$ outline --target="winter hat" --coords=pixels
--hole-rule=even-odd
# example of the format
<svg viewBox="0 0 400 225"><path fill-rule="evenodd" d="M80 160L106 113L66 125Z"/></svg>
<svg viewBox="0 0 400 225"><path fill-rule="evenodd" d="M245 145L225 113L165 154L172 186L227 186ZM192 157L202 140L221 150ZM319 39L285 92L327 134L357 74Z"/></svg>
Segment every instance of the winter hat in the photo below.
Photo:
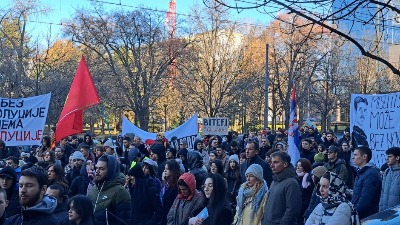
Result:
<svg viewBox="0 0 400 225"><path fill-rule="evenodd" d="M317 167L312 170L312 174L317 177L320 178L327 172L327 169L323 166L319 166Z"/></svg>
<svg viewBox="0 0 400 225"><path fill-rule="evenodd" d="M315 154L314 159L315 162L324 162L325 158L324 153L322 152L318 152L320 153Z"/></svg>
<svg viewBox="0 0 400 225"><path fill-rule="evenodd" d="M30 157L30 153L22 152L21 154L21 158L26 157L30 158L28 157Z"/></svg>
<svg viewBox="0 0 400 225"><path fill-rule="evenodd" d="M73 161L74 159L77 160L75 159L86 161L86 160L83 155L80 151L75 151L72 156Z"/></svg>
<svg viewBox="0 0 400 225"><path fill-rule="evenodd" d="M131 148L130 150L129 148L128 157L128 158L130 162L134 161L136 157L140 157L141 153L140 155L140 152L138 148Z"/></svg>
<svg viewBox="0 0 400 225"><path fill-rule="evenodd" d="M341 150L339 148L333 145L331 145L328 149L329 152L333 152L337 153Z"/></svg>
<svg viewBox="0 0 400 225"><path fill-rule="evenodd" d="M103 146L105 147L109 147L113 146L113 143L111 139L106 139L108 140L104 142Z"/></svg>
<svg viewBox="0 0 400 225"><path fill-rule="evenodd" d="M237 154L233 154L235 155L231 155L229 158L229 161L233 160L234 161L238 163L236 164L240 164L239 158Z"/></svg>
<svg viewBox="0 0 400 225"><path fill-rule="evenodd" d="M260 165L256 164L253 164L249 166L246 171L245 174L247 177L247 174L251 174L257 178L258 180L263 181L263 169Z"/></svg>
<svg viewBox="0 0 400 225"><path fill-rule="evenodd" d="M0 170L0 177L7 177L13 179L13 181L16 181L17 179L17 175L14 169L8 166Z"/></svg>
<svg viewBox="0 0 400 225"><path fill-rule="evenodd" d="M158 155L160 157L162 155L164 155L165 157L166 150L164 146L165 145L159 144L153 144L150 148L150 149L153 153Z"/></svg>
<svg viewBox="0 0 400 225"><path fill-rule="evenodd" d="M154 160L150 159L146 159L142 162L145 163L153 167L158 168L158 165Z"/></svg>
<svg viewBox="0 0 400 225"><path fill-rule="evenodd" d="M186 149L180 149L177 154L178 157L181 155L185 157L186 160L188 155L188 150Z"/></svg>
<svg viewBox="0 0 400 225"><path fill-rule="evenodd" d="M168 151L171 152L173 155L175 159L176 155L177 152L175 148L170 147L170 148L167 149L167 153Z"/></svg>
<svg viewBox="0 0 400 225"><path fill-rule="evenodd" d="M132 176L136 178L145 178L145 176L143 170L141 166L141 163L137 163L128 171L128 175Z"/></svg>

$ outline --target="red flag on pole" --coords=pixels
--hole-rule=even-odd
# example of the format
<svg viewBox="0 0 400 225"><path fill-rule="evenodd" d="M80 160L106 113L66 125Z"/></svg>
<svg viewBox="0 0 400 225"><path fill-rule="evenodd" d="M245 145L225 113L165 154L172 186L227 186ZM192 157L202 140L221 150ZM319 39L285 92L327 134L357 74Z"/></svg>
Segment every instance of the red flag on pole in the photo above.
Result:
<svg viewBox="0 0 400 225"><path fill-rule="evenodd" d="M96 105L100 102L96 88L85 60L83 55L79 64L65 103L62 111L60 115L59 120L56 127L56 142L59 142L61 139L73 134L83 132L83 110L92 106Z"/></svg>

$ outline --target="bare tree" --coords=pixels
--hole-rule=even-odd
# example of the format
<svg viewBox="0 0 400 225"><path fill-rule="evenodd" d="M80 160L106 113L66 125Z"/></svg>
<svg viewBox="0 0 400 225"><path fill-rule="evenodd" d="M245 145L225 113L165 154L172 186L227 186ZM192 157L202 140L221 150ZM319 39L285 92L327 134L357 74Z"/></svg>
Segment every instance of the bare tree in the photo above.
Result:
<svg viewBox="0 0 400 225"><path fill-rule="evenodd" d="M399 6L395 1L359 0L361 1L338 0L322 0L318 1L310 0L295 1L289 0L250 0L246 1L238 0L231 1L219 0L203 0L204 4L212 8L223 10L227 8L237 9L239 11L246 9L256 9L260 12L279 19L275 16L276 12L283 11L295 14L307 20L309 25L317 25L323 28L323 32L327 32L335 34L345 40L350 42L360 50L361 54L367 57L380 62L387 66L394 74L400 75L400 70L386 59L383 55L380 43L387 40L385 34L391 29L395 29L394 24L396 24L395 19L400 12ZM362 43L358 38L360 33L367 28L369 34L374 34L375 38L366 43Z"/></svg>

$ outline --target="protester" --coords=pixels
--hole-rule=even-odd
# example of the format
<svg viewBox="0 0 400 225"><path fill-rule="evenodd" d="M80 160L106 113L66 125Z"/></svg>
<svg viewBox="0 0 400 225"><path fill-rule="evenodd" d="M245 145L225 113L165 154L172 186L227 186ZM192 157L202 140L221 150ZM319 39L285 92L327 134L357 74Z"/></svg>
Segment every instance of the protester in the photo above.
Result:
<svg viewBox="0 0 400 225"><path fill-rule="evenodd" d="M338 157L340 149L337 147L333 145L331 145L328 149L328 162L324 165L327 169L328 171L336 173L344 182L347 182L348 178L349 178L347 168L344 161Z"/></svg>
<svg viewBox="0 0 400 225"><path fill-rule="evenodd" d="M173 204L168 214L167 219L167 225L177 225L188 224L189 218L196 216L200 211L204 208L206 199L203 194L196 189L196 181L194 175L189 173L185 173L179 177L178 184L178 195Z"/></svg>
<svg viewBox="0 0 400 225"><path fill-rule="evenodd" d="M285 152L278 151L271 155L272 160L271 167L274 174L267 201L265 206L264 215L262 223L264 225L295 225L301 210L300 203L302 202L300 185L297 180L297 174L291 162L291 157Z"/></svg>
<svg viewBox="0 0 400 225"><path fill-rule="evenodd" d="M164 180L162 200L162 204L163 210L162 214L161 225L166 225L167 223L167 215L172 205L178 194L178 180L181 174L179 163L174 160L167 160L165 167L164 173Z"/></svg>
<svg viewBox="0 0 400 225"><path fill-rule="evenodd" d="M6 216L5 211L8 205L7 196L6 191L4 189L0 189L0 225L3 225L5 222Z"/></svg>
<svg viewBox="0 0 400 225"><path fill-rule="evenodd" d="M164 145L162 144L153 144L150 148L151 153L150 157L153 161L157 162L158 168L157 177L162 177L162 173L163 173L166 162L166 149Z"/></svg>
<svg viewBox="0 0 400 225"><path fill-rule="evenodd" d="M68 163L68 159L66 155L65 153L64 155L64 150L60 147L56 147L54 151L55 152L56 160L57 160L62 164L60 165L64 168Z"/></svg>
<svg viewBox="0 0 400 225"><path fill-rule="evenodd" d="M297 161L296 166L296 172L298 176L299 185L300 185L302 192L302 204L300 213L298 218L297 225L299 225L304 224L303 215L307 208L308 208L313 190L311 174L312 167L308 159L302 158L301 158Z"/></svg>
<svg viewBox="0 0 400 225"><path fill-rule="evenodd" d="M263 169L260 165L256 164L252 164L247 168L245 173L246 181L240 187L238 194L237 200L236 213L234 219L233 225L260 224L263 217L264 208L267 197L268 187L266 182L263 177Z"/></svg>
<svg viewBox="0 0 400 225"><path fill-rule="evenodd" d="M372 152L370 148L364 146L360 147L357 147L354 152L353 159L354 164L358 167L357 175L355 179L353 191L352 202L356 209L359 215L360 219L362 219L371 215L378 212L379 207L379 203L382 183L380 174L379 169L374 166L370 161L372 157Z"/></svg>
<svg viewBox="0 0 400 225"><path fill-rule="evenodd" d="M19 197L20 203L22 207L20 214L13 216L6 220L5 225L27 224L58 224L57 220L53 213L53 212L57 205L57 200L53 197L44 195L46 191L47 187L47 176L45 172L40 167L33 166L33 167L26 169L22 171L21 176L19 180Z"/></svg>
<svg viewBox="0 0 400 225"><path fill-rule="evenodd" d="M85 163L85 159L83 155L80 151L75 151L72 156L73 163L73 167L71 171L66 175L66 179L70 185L70 190L68 196L71 197L78 194L85 195L87 194L87 188L89 184L89 180Z"/></svg>
<svg viewBox="0 0 400 225"><path fill-rule="evenodd" d="M351 218L353 206L346 198L346 190L347 188L344 181L336 174L328 171L323 176L320 180L320 194L321 202L313 211L310 216L307 220L305 224L308 225L321 225L328 224L347 225L351 225Z"/></svg>
<svg viewBox="0 0 400 225"><path fill-rule="evenodd" d="M194 150L199 152L201 154L203 161L203 165L206 166L208 165L209 161L209 154L205 148L202 140L196 139L194 143Z"/></svg>
<svg viewBox="0 0 400 225"><path fill-rule="evenodd" d="M203 187L206 199L208 200L208 205L202 210L206 210L208 214L208 218L203 218L198 215L196 217L192 217L189 221L189 225L224 225L231 225L233 221L233 214L226 197L227 189L225 181L223 177L219 174L209 174L205 180Z"/></svg>
<svg viewBox="0 0 400 225"><path fill-rule="evenodd" d="M253 164L257 164L261 166L263 169L263 173L264 179L269 187L272 182L272 172L270 166L262 159L258 156L259 150L259 146L257 142L252 141L248 141L246 145L246 151L245 153L246 157L246 161L242 164L240 166L241 175L242 183L246 182L245 172L249 166Z"/></svg>
<svg viewBox="0 0 400 225"><path fill-rule="evenodd" d="M1 169L0 172L0 188L6 191L7 201L9 202L7 203L8 207L6 208L5 213L6 218L10 217L17 214L21 211L20 202L19 204L18 186L16 185L18 181L17 179L17 175L14 169L10 167L6 167Z"/></svg>
<svg viewBox="0 0 400 225"><path fill-rule="evenodd" d="M93 204L91 200L87 197L82 195L77 195L75 196L69 200L68 204L68 208L70 225L91 225L98 224L94 222L92 211L93 213Z"/></svg>
<svg viewBox="0 0 400 225"><path fill-rule="evenodd" d="M387 159L387 165L389 166L385 171L383 175L382 190L379 205L379 211L385 210L389 208L400 204L400 147L391 147L386 151Z"/></svg>
<svg viewBox="0 0 400 225"><path fill-rule="evenodd" d="M69 191L69 187L68 182L65 177L64 170L61 165L57 164L53 164L55 165L50 165L47 170L48 178L48 186L55 184L57 184L63 187L64 189L64 193L68 193Z"/></svg>
<svg viewBox="0 0 400 225"><path fill-rule="evenodd" d="M54 197L57 201L57 205L53 213L57 220L59 225L67 225L69 224L68 213L68 198L65 191L64 187L58 184L53 184L48 187L46 191L46 195Z"/></svg>
<svg viewBox="0 0 400 225"><path fill-rule="evenodd" d="M227 179L227 184L228 198L233 208L236 208L236 197L241 184L240 169L240 165L238 155L231 155L229 158L229 164L230 166L225 175L226 181Z"/></svg>
<svg viewBox="0 0 400 225"><path fill-rule="evenodd" d="M196 182L196 188L197 190L201 190L201 184L203 183L207 176L207 170L203 163L203 159L200 153L196 151L191 151L188 153L187 166L188 164L189 173L193 174L195 176Z"/></svg>
<svg viewBox="0 0 400 225"><path fill-rule="evenodd" d="M128 220L128 225L131 219L131 198L129 192L124 188L125 180L125 176L119 172L119 167L117 159L114 156L104 155L97 161L96 168L95 185L88 194L88 196L94 203L94 221L96 225L104 225L108 224L119 225L124 225Z"/></svg>
<svg viewBox="0 0 400 225"><path fill-rule="evenodd" d="M131 198L132 212L132 222L137 225L157 225L161 219L162 215L162 204L160 196L160 191L158 186L157 186L150 180L151 178L145 175L141 167L140 162L133 167L129 170L128 175L128 185Z"/></svg>

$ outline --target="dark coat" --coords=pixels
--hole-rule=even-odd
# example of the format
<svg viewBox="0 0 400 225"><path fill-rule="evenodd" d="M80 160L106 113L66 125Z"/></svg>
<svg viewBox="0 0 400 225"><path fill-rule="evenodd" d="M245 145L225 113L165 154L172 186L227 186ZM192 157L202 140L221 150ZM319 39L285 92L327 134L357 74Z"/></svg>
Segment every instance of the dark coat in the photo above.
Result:
<svg viewBox="0 0 400 225"><path fill-rule="evenodd" d="M161 225L167 225L167 216L170 209L178 194L178 187L176 186L172 188L165 186L164 189L164 194L162 198L162 214Z"/></svg>
<svg viewBox="0 0 400 225"><path fill-rule="evenodd" d="M62 204L57 204L57 206L53 212L53 213L60 225L68 225L69 223L68 211L68 207L67 202L68 204L68 198L66 197L65 196Z"/></svg>
<svg viewBox="0 0 400 225"><path fill-rule="evenodd" d="M205 225L230 225L233 223L234 217L233 213L229 206L230 205L225 205L225 206L221 211L217 217L217 221L216 219L215 223L212 223L208 217L203 223Z"/></svg>
<svg viewBox="0 0 400 225"><path fill-rule="evenodd" d="M267 184L269 188L271 184L273 179L272 178L272 171L268 163L267 163L263 160L257 155L256 156L256 157L247 160L242 164L240 166L240 173L242 182L243 184L246 180L246 178L245 173L248 167L253 164L259 164L263 169L263 175L264 179L267 183Z"/></svg>
<svg viewBox="0 0 400 225"><path fill-rule="evenodd" d="M313 149L311 149L307 151L303 149L301 149L300 154L300 158L305 158L309 160L311 164L314 164L314 157L316 153L316 150L312 148Z"/></svg>
<svg viewBox="0 0 400 225"><path fill-rule="evenodd" d="M380 174L379 169L373 165L369 163L357 171L357 177L356 175L353 191L352 202L359 215L360 219L364 218L378 212L379 208L379 204L381 192L382 182Z"/></svg>
<svg viewBox="0 0 400 225"><path fill-rule="evenodd" d="M135 178L136 187L129 187L129 191L131 196L132 208L132 225L157 225L161 219L162 215L162 204L160 196L160 190L158 186L149 178Z"/></svg>
<svg viewBox="0 0 400 225"><path fill-rule="evenodd" d="M14 190L10 193L7 193L7 197L8 201L9 201L8 206L5 210L6 219L7 218L19 214L21 211L21 207L19 201L19 193L18 189L12 189ZM13 185L14 187L14 184Z"/></svg>
<svg viewBox="0 0 400 225"><path fill-rule="evenodd" d="M79 170L72 170L71 173L73 174L69 175L72 177L67 176L66 178L68 178L72 181L66 180L69 182L70 186L70 190L68 196L71 197L72 197L78 194L86 195L87 193L87 189L89 184L89 180L85 164L83 164ZM75 176L78 171L80 173L76 176ZM73 177L73 179L70 178Z"/></svg>

